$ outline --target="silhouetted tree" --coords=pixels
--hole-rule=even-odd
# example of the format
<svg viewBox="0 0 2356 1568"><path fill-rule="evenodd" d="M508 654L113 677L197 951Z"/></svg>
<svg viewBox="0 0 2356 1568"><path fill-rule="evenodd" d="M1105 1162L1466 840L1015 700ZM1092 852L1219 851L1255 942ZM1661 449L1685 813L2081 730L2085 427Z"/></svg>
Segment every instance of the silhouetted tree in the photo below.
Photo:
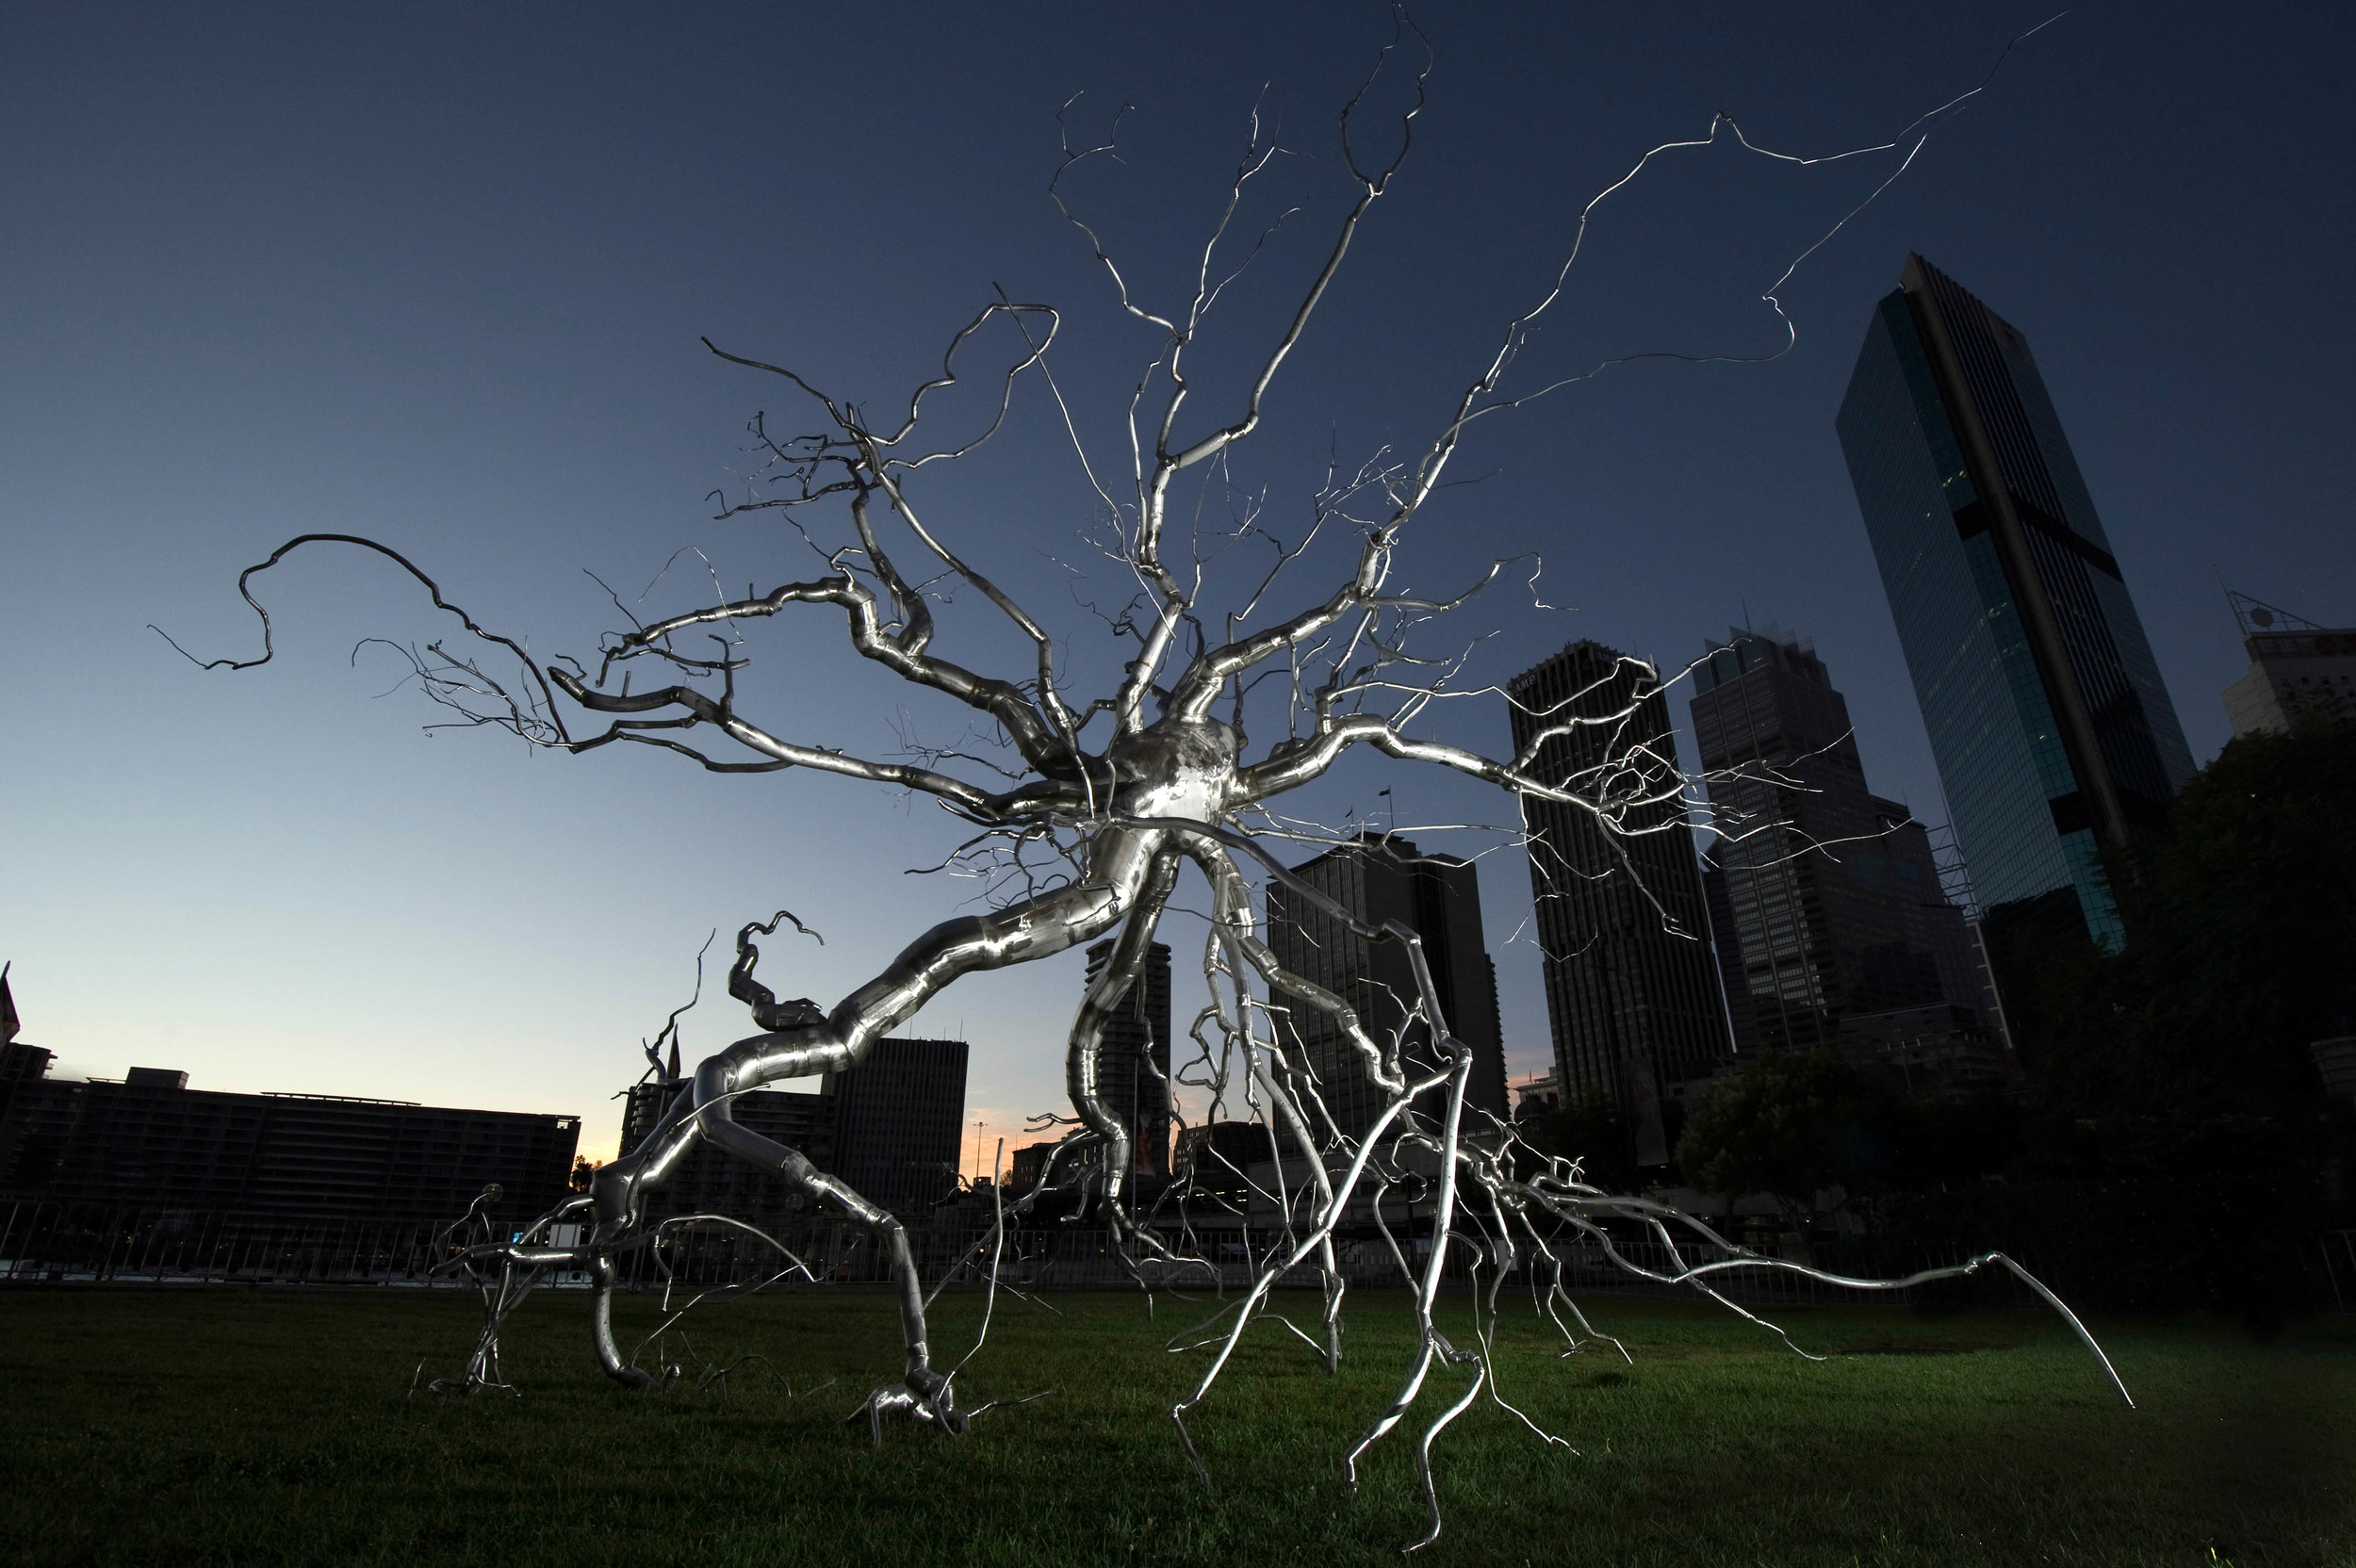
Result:
<svg viewBox="0 0 2356 1568"><path fill-rule="evenodd" d="M1997 1244L2048 1269L2058 1286L2115 1306L2206 1305L2237 1313L2257 1331L2269 1332L2304 1294L2297 1249L2349 1206L2334 1179L2351 1152L2349 1112L2328 1100L2308 1046L2356 1027L2356 729L2322 727L2235 739L2177 797L2167 837L2143 863L2110 868L2129 942L2110 953L2088 942L2047 941L2028 961L2035 1102L2004 1185L1916 1205L1906 1227L1924 1242Z"/></svg>
<svg viewBox="0 0 2356 1568"><path fill-rule="evenodd" d="M1731 1197L1762 1192L1775 1197L1795 1228L1805 1225L1820 1190L1839 1186L1858 1197L1886 1187L1892 1171L1898 1107L1890 1091L1824 1047L1808 1053L1775 1052L1762 1054L1739 1077L1720 1086L1708 1106L1689 1121L1677 1146L1677 1162L1687 1181L1701 1190Z"/></svg>
<svg viewBox="0 0 2356 1568"><path fill-rule="evenodd" d="M1644 1175L1636 1162L1632 1138L1620 1113L1609 1100L1594 1097L1569 1099L1558 1108L1522 1125L1522 1137L1533 1152L1547 1156L1579 1159L1586 1181L1614 1191L1636 1191L1644 1185Z"/></svg>

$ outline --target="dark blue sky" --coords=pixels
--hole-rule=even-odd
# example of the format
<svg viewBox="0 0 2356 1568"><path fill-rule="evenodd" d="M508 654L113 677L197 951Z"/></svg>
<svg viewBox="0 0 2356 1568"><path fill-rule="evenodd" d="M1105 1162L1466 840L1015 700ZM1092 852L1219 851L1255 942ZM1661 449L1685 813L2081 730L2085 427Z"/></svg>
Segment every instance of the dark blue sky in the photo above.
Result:
<svg viewBox="0 0 2356 1568"><path fill-rule="evenodd" d="M13 8L0 24L0 608L17 666L0 694L0 938L33 1038L82 1071L177 1065L201 1086L302 1089L580 1112L603 1154L638 1039L682 996L703 934L791 905L829 939L776 948L775 988L835 998L969 890L900 874L955 841L938 810L823 777L712 778L652 755L533 758L488 734L419 734L430 712L357 638L436 635L417 592L352 552L303 556L263 580L282 630L277 664L200 674L144 629L153 621L207 655L254 649L235 574L296 531L361 531L408 550L481 618L545 651L586 651L615 616L584 567L632 596L682 545L700 547L732 586L811 573L773 521L712 523L705 495L742 468L745 418L802 427L778 383L712 360L699 335L880 408L904 396L995 286L1066 310L1057 371L1100 461L1148 345L1045 197L1064 100L1088 136L1124 101L1123 161L1085 167L1071 187L1149 300L1172 298L1259 92L1281 144L1257 217L1300 205L1216 318L1198 365L1205 416L1221 410L1326 244L1342 201L1333 117L1389 27L1380 7L1041 7ZM2348 499L2350 14L2341 6L2091 5L2044 30L1784 292L1799 346L1768 366L1633 364L1483 427L1399 561L1400 581L1448 587L1499 555L1542 554L1544 612L1509 588L1464 618L1494 679L1581 635L1680 662L1744 613L1811 635L1849 698L1871 780L1937 819L1937 781L1831 426L1869 308L1918 248L2029 335L2200 757L2225 739L2217 694L2243 667L2217 579L2322 621L2356 622ZM1415 447L1562 258L1578 209L1645 149L1731 113L1759 144L1810 155L1874 142L1974 83L2039 6L1419 8L1437 57L1415 150L1268 403L1269 430L1235 471L1276 520L1299 516L1326 460ZM1717 147L1667 157L1602 208L1570 291L1523 360L1522 386L1640 350L1759 356L1783 342L1759 290L1895 166L1888 155L1801 170ZM1034 384L1001 443L925 488L935 519L1072 635L1074 670L1101 675L1113 647L1072 600L1090 497ZM746 709L794 737L888 752L897 706L924 739L949 739L962 716L877 678L817 614L756 634ZM1055 1103L1076 960L960 985L912 1026L974 1040L973 1102L997 1124ZM1509 851L1482 863L1516 1069L1546 1050L1523 869ZM1317 803L1333 812L1388 784L1407 824L1500 820L1502 802L1448 778L1361 767ZM943 649L1012 672L1022 650L962 601L943 614ZM1468 704L1439 721L1453 739L1501 747L1502 711ZM689 1016L691 1048L742 1032L726 1004ZM695 598L690 555L646 600L663 611Z"/></svg>

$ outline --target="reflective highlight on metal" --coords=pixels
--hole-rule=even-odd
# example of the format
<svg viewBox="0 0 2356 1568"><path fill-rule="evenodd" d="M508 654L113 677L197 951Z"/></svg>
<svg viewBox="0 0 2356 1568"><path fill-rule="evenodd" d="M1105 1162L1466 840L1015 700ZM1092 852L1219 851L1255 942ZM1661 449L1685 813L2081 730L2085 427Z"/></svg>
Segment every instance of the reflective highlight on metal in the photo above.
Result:
<svg viewBox="0 0 2356 1568"><path fill-rule="evenodd" d="M1272 805L1359 747L1485 779L1515 798L1556 801L1626 839L1668 805L1708 809L1694 779L1647 743L1613 745L1606 762L1556 785L1528 771L1545 741L1586 725L1625 731L1635 708L1596 719L1548 709L1521 755L1502 760L1410 733L1433 702L1497 693L1449 685L1464 661L1409 654L1408 633L1430 626L1505 573L1500 561L1465 593L1439 599L1388 590L1395 551L1473 423L1541 394L1499 390L1535 321L1563 295L1578 250L1502 339L1419 455L1328 477L1316 495L1314 525L1360 535L1348 580L1281 620L1261 613L1280 573L1308 547L1284 545L1247 603L1219 618L1199 601L1200 564L1171 564L1166 539L1173 482L1254 434L1266 394L1412 144L1428 60L1386 160L1367 160L1352 120L1375 77L1342 115L1344 163L1358 190L1321 267L1230 418L1187 441L1174 433L1191 393L1184 363L1218 289L1213 260L1249 183L1273 155L1256 121L1189 302L1167 315L1145 310L1060 188L1066 172L1111 147L1071 149L1051 190L1107 270L1124 311L1161 338L1127 413L1132 462L1117 494L1066 428L1107 516L1108 548L1144 589L1143 605L1109 626L1137 644L1117 689L1076 709L1062 689L1056 642L1006 591L953 550L916 507L911 481L988 440L1031 370L1063 407L1046 361L1060 321L1052 307L1000 300L953 336L941 367L889 429L785 368L720 352L809 395L825 419L814 433L778 439L754 421L770 487L722 514L839 505L850 534L822 555L826 573L608 634L595 662L533 662L521 643L483 630L407 558L370 539L322 532L291 540L238 580L265 627L261 657L209 664L242 669L271 658L268 617L252 580L304 543L353 543L406 569L483 646L401 649L422 689L454 718L571 753L623 743L661 747L723 774L810 768L918 791L978 830L951 863L1001 876L998 907L938 923L833 1007L777 997L755 977L761 936L803 921L787 911L742 927L728 987L758 1029L682 1073L674 1014L646 1054L673 1098L651 1134L573 1197L507 1241L488 1233L481 1203L451 1230L452 1262L483 1288L485 1324L463 1376L433 1385L451 1394L503 1388L497 1348L507 1315L554 1270L587 1274L594 1357L610 1379L638 1389L672 1387L679 1366L644 1367L614 1339L614 1264L684 1224L733 1224L777 1250L779 1279L811 1271L774 1238L718 1215L648 1222L646 1201L698 1142L712 1144L865 1225L889 1266L899 1306L904 1368L852 1413L880 1440L884 1417L904 1415L958 1436L986 1406L961 1408L955 1383L988 1334L944 1373L927 1337L927 1297L901 1221L795 1151L738 1124L731 1102L767 1083L857 1066L874 1044L964 975L1039 959L1118 933L1067 1037L1067 1083L1076 1119L1034 1187L1000 1204L989 1239L941 1279L978 1278L995 1303L1007 1223L1053 1187L1076 1187L1115 1237L1122 1265L1148 1296L1220 1276L1185 1219L1194 1177L1172 1184L1176 1209L1140 1214L1129 1187L1130 1133L1100 1098L1099 1056L1111 1009L1137 976L1185 865L1202 873L1213 896L1202 964L1211 999L1187 1030L1197 1054L1170 1075L1199 1103L1266 1133L1276 1222L1244 1292L1168 1341L1172 1353L1203 1353L1202 1375L1170 1413L1182 1449L1206 1484L1213 1479L1190 1431L1250 1329L1275 1323L1338 1367L1345 1282L1333 1239L1345 1213L1366 1204L1415 1298L1419 1348L1391 1401L1347 1451L1345 1471L1420 1407L1433 1374L1464 1380L1423 1415L1416 1448L1432 1542L1442 1527L1430 1457L1434 1440L1482 1394L1539 1431L1498 1390L1491 1348L1503 1280L1519 1272L1571 1349L1605 1343L1563 1288L1563 1262L1540 1226L1588 1238L1629 1275L1692 1288L1751 1319L1716 1283L1737 1270L1783 1270L1851 1289L1890 1290L2002 1266L2070 1320L2123 1398L2123 1383L2069 1309L2001 1253L1893 1281L1855 1280L1745 1250L1678 1210L1586 1184L1577 1162L1538 1157L1465 1095L1474 1054L1453 1033L1416 933L1396 921L1369 926L1284 868L1267 841L1339 843L1346 834L1282 815ZM1018 762L991 788L947 771L966 752L917 749L919 762L873 761L777 736L738 711L739 627L799 606L834 606L858 654L972 709ZM1367 941L1402 945L1416 991L1404 1024L1378 1035L1340 997L1284 970L1259 933L1254 880L1322 908ZM1022 342L982 435L928 450L914 440L928 395L957 383L959 351L993 322L1013 326ZM1006 617L1037 653L1021 680L981 676L935 653L931 581L960 582ZM1330 1018L1384 1106L1364 1136L1344 1135L1274 1022L1288 1008ZM1312 1334L1270 1309L1274 1286L1302 1266L1322 1280L1321 1320ZM1455 1343L1433 1321L1443 1284L1459 1263L1471 1270L1477 1335ZM1394 1190L1431 1203L1428 1254L1413 1266L1383 1213ZM1662 155L1732 135L1743 149L1774 158L1721 115L1703 138L1655 148L1579 219ZM1627 1257L1606 1222L1641 1226L1673 1262L1664 1271ZM1974 88L1888 143L1910 163L1929 122L1973 96ZM712 756L681 739L700 727L737 743L749 760ZM919 552L924 570L904 577L883 545L887 526ZM576 733L566 704L606 723ZM487 671L493 654L516 660L520 676ZM668 682L630 690L633 664ZM1678 1237L1714 1255L1687 1266ZM1251 726L1282 737L1253 753ZM1729 837L1766 825L1720 822Z"/></svg>

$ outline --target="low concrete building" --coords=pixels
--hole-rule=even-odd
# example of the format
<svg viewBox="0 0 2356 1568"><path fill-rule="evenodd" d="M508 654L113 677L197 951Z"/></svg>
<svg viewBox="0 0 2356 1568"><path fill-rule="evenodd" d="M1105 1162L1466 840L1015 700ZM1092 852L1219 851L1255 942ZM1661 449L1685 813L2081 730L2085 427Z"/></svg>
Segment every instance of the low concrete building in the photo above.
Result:
<svg viewBox="0 0 2356 1568"><path fill-rule="evenodd" d="M454 1218L494 1183L503 1189L496 1208L503 1217L543 1212L564 1198L580 1135L578 1117L429 1106L413 1102L307 1094L228 1093L189 1089L185 1071L134 1067L122 1081L51 1079L45 1058L10 1085L0 1115L0 1193L18 1199L186 1211L391 1219ZM31 1062L29 1047L11 1062Z"/></svg>

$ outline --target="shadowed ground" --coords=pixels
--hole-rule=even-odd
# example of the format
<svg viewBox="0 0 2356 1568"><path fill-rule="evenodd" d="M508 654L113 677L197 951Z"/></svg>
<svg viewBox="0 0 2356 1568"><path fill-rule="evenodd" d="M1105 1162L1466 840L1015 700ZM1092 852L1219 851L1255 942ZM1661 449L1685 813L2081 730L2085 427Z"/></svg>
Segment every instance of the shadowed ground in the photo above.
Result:
<svg viewBox="0 0 2356 1568"><path fill-rule="evenodd" d="M1055 1389L1032 1405L985 1413L963 1444L900 1422L878 1451L841 1419L900 1364L892 1299L830 1292L705 1304L667 1347L691 1378L667 1395L631 1395L595 1373L578 1294L536 1297L511 1321L505 1372L524 1395L444 1403L409 1385L460 1368L478 1312L462 1295L199 1289L0 1292L0 1557L13 1562L663 1564L1209 1562L1234 1566L1390 1560L1422 1527L1407 1430L1377 1449L1354 1498L1340 1480L1337 1457L1394 1387L1413 1346L1404 1295L1352 1295L1339 1380L1278 1325L1262 1326L1192 1426L1219 1488L1207 1494L1190 1476L1165 1413L1199 1360L1159 1350L1187 1307L1163 1297L1153 1323L1137 1295L1055 1297L1061 1315L1003 1297L988 1348L960 1380L961 1403ZM1680 1303L1600 1298L1591 1315L1630 1347L1632 1367L1605 1348L1560 1361L1524 1299L1497 1338L1505 1392L1581 1453L1551 1449L1485 1401L1443 1436L1436 1458L1448 1529L1421 1562L1650 1564L2356 1564L2356 1325L2312 1324L2269 1348L2201 1323L2097 1323L2141 1410L2122 1409L2062 1324L2026 1312L1927 1317L1906 1309L1792 1309L1778 1315L1802 1345L1845 1354L1812 1365L1726 1314ZM980 1298L943 1296L933 1332L946 1363L970 1345ZM624 1299L616 1314L625 1347L657 1322L652 1299ZM726 1385L692 1386L695 1369L732 1363ZM1315 1298L1279 1298L1305 1324Z"/></svg>

